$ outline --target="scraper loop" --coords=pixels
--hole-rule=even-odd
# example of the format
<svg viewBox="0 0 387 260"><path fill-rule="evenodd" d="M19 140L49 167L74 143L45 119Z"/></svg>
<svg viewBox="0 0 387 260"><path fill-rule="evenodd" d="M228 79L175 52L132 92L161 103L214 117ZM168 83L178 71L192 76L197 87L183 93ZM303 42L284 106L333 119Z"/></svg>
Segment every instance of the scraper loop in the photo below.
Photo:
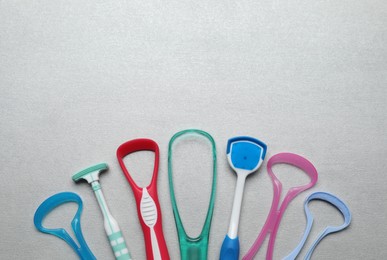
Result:
<svg viewBox="0 0 387 260"><path fill-rule="evenodd" d="M93 255L85 241L82 233L80 219L83 207L82 199L76 194L71 192L62 192L54 195L46 199L38 208L35 213L34 218L34 225L40 232L50 234L58 237L63 240L69 245L70 245L82 260L93 260L97 258ZM79 244L79 247L77 244L70 236L65 229L61 228L51 229L43 227L42 222L45 217L53 210L57 207L63 204L69 202L74 202L78 204L78 209L71 223L72 228L77 239Z"/></svg>
<svg viewBox="0 0 387 260"><path fill-rule="evenodd" d="M337 232L341 231L349 226L351 221L351 214L347 205L337 197L332 194L325 192L314 192L305 200L304 207L307 223L305 231L303 236L298 246L283 260L293 260L297 257L304 245L311 230L313 222L313 216L309 209L309 205L310 201L314 200L318 200L325 201L329 203L335 207L340 211L344 218L344 223L339 226L329 226L324 229L315 240L312 244L305 256L304 260L309 260L314 250L322 239L328 235Z"/></svg>
<svg viewBox="0 0 387 260"><path fill-rule="evenodd" d="M216 148L214 139L208 133L201 130L193 129L187 129L189 130L184 130L177 133L172 137L169 143L168 156L168 169L170 192L171 199L174 216L179 239L181 259L186 260L203 260L207 259L208 243L211 224L215 200L216 184ZM180 137L188 134L196 134L205 137L211 143L212 151L213 169L212 176L213 176L210 200L206 217L202 230L199 236L193 238L187 235L180 216L176 200L173 181L172 158L173 151L172 147L174 142Z"/></svg>
<svg viewBox="0 0 387 260"><path fill-rule="evenodd" d="M245 260L249 260L253 258L260 248L266 236L270 233L269 243L266 255L266 259L269 260L273 259L273 254L275 241L279 225L283 215L289 203L300 193L314 186L318 178L318 173L314 166L305 158L293 153L279 153L270 158L267 164L267 169L273 184L273 197L271 209L264 225L256 240L243 258ZM272 170L273 165L282 163L292 165L301 169L310 177L311 181L304 185L291 188L287 193L280 206L279 202L282 190L282 185L278 178L275 175Z"/></svg>

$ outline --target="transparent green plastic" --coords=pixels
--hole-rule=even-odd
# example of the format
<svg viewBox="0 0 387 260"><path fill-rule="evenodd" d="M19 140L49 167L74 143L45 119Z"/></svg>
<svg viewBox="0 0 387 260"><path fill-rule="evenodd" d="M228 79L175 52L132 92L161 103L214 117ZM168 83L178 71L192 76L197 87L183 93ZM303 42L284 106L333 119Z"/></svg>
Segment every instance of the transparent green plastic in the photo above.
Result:
<svg viewBox="0 0 387 260"><path fill-rule="evenodd" d="M187 129L189 130L184 130L177 133L172 137L169 143L168 154L168 169L170 192L172 206L179 240L181 259L184 260L203 260L207 259L208 245L211 223L213 213L216 189L216 176L217 172L216 163L216 148L214 140L209 134L201 130L193 129ZM187 235L181 220L175 197L173 182L172 165L172 146L175 140L186 134L194 134L203 136L209 140L212 146L213 168L213 176L210 200L206 217L202 230L199 236L194 238Z"/></svg>

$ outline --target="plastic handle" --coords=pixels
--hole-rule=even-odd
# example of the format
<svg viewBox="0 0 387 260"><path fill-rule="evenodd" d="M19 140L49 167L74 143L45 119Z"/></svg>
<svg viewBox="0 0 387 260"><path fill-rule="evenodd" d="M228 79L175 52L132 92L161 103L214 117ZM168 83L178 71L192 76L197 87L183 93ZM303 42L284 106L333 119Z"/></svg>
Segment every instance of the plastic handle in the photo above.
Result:
<svg viewBox="0 0 387 260"><path fill-rule="evenodd" d="M132 189L136 201L138 217L142 228L145 242L147 258L148 260L157 259L161 259L166 260L170 259L162 228L162 219L160 206L157 194L157 180L159 160L159 147L153 140L141 138L142 139L135 139L122 144L117 150L117 158L122 170ZM130 154L139 151L153 151L155 154L154 169L152 179L149 185L145 188L139 187L134 181L127 170L123 160L124 157ZM144 210L141 206L145 199L149 199L154 207L156 217L153 224L150 224L143 216Z"/></svg>
<svg viewBox="0 0 387 260"><path fill-rule="evenodd" d="M63 240L68 244L69 244L82 260L92 260L96 259L89 248L85 241L83 236L81 227L80 218L82 212L83 204L81 198L77 194L70 192L61 192L63 193L58 193L46 199L38 208L35 213L34 218L34 225L40 232L50 234L58 237ZM79 248L78 246L64 228L60 228L54 229L49 229L42 226L42 222L45 217L53 210L57 207L63 204L70 202L74 202L78 204L78 209L71 223L72 228L77 239L79 244Z"/></svg>
<svg viewBox="0 0 387 260"><path fill-rule="evenodd" d="M238 231L241 208L246 177L257 170L261 165L266 155L267 147L264 143L254 138L246 136L240 136L229 139L227 145L227 156L229 164L236 173L237 175L237 182L235 191L233 204L229 227L227 235L224 240L222 245L220 257L221 260L226 259L233 259L237 260L239 257L239 248Z"/></svg>
<svg viewBox="0 0 387 260"><path fill-rule="evenodd" d="M120 229L118 228L116 232L108 236L109 241L113 251L117 260L128 260L132 259L126 244L124 238ZM109 222L114 223L113 219L112 218Z"/></svg>
<svg viewBox="0 0 387 260"><path fill-rule="evenodd" d="M243 173L237 173L237 183L234 198L231 217L228 232L223 241L220 254L220 260L239 260L239 240L237 234L238 234L238 230L240 214L241 207L245 182L247 175Z"/></svg>
<svg viewBox="0 0 387 260"><path fill-rule="evenodd" d="M221 247L220 258L222 260L238 260L239 256L240 247L239 244L239 238L237 237L233 239L231 239L227 234L226 236Z"/></svg>
<svg viewBox="0 0 387 260"><path fill-rule="evenodd" d="M347 205L337 197L332 194L325 192L315 192L310 195L305 201L304 206L305 213L307 220L307 226L303 236L300 242L297 246L284 260L292 260L296 258L300 252L304 245L311 230L313 222L313 217L308 206L310 201L315 200L320 200L325 201L336 207L340 211L344 218L344 223L341 225L336 227L330 226L326 227L319 235L312 244L307 253L304 259L309 260L314 250L324 237L330 234L341 231L349 226L351 221L351 214L349 209Z"/></svg>
<svg viewBox="0 0 387 260"><path fill-rule="evenodd" d="M114 253L116 259L123 260L128 260L132 259L125 241L117 221L114 218L110 212L106 202L100 185L98 181L95 181L91 183L93 189L104 218L104 225L105 231L109 240L109 242Z"/></svg>
<svg viewBox="0 0 387 260"><path fill-rule="evenodd" d="M174 135L169 142L168 155L168 170L170 193L175 222L179 239L181 260L207 260L208 244L212 217L214 208L217 176L216 153L216 147L215 142L211 135L204 131L196 129L189 129L178 132ZM213 164L212 173L213 178L212 182L210 200L208 207L207 215L200 234L198 237L190 237L186 234L179 212L174 191L172 159L173 155L173 143L180 137L187 134L194 134L202 136L207 139L211 143Z"/></svg>

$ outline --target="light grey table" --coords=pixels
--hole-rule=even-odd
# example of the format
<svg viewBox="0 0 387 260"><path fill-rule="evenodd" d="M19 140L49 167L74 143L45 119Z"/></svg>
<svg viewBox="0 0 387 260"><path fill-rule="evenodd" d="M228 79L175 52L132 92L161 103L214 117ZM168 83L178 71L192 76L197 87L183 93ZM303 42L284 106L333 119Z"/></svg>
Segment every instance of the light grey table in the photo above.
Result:
<svg viewBox="0 0 387 260"><path fill-rule="evenodd" d="M142 236L135 209L134 198L115 157L116 148L125 141L139 137L148 137L158 142L161 151L159 181L159 195L162 208L164 231L172 259L178 259L179 251L169 195L167 172L167 147L170 137L180 129L197 128L210 132L218 144L218 174L217 195L209 248L209 259L217 259L222 241L227 230L236 178L228 166L225 153L227 139L237 135L251 135L267 143L269 148L268 157L283 151L298 153L313 162L319 173L319 181L315 188L297 197L286 213L280 227L275 250L275 260L283 257L297 245L305 225L302 203L310 192L319 190L334 193L348 203L353 215L353 222L348 229L323 241L313 255L313 259L381 259L386 257L386 210L387 188L386 167L387 29L387 2L382 0L334 1L216 1L210 0L188 1L175 0L161 1L103 1L1 0L0 5L0 156L2 183L0 191L1 213L0 259L76 259L76 255L64 242L35 231L32 220L36 208L48 196L61 191L72 191L80 194L84 202L82 221L85 238L98 259L113 259L102 225L102 217L89 185L72 183L71 175L85 167L103 161L110 165L110 171L100 178L110 208L122 228L133 256L137 259L145 259ZM181 150L180 162L179 197L185 224L193 235L198 232L207 207L210 163L202 145L192 144ZM272 192L271 183L264 166L247 180L240 225L241 253L245 253L254 240L263 224L270 207ZM317 221L311 236L315 237L326 224L340 224L342 220L338 211L318 201L311 206ZM51 227L61 225L67 227L76 207L68 204L52 214L45 224ZM277 171L286 188L308 179L291 167L278 167ZM145 173L136 175L140 183L149 180L148 170L153 168L148 154L136 159L133 167ZM267 239L257 258L264 259Z"/></svg>

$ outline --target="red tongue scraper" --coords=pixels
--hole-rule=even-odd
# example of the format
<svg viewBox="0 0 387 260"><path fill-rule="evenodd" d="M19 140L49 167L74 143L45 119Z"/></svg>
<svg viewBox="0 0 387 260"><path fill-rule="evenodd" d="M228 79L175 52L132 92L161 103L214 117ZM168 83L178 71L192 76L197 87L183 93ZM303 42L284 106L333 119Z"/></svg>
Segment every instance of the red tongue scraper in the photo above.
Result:
<svg viewBox="0 0 387 260"><path fill-rule="evenodd" d="M117 150L117 158L124 174L131 187L136 200L138 217L142 227L145 241L147 258L149 260L157 259L170 260L169 255L162 229L162 222L161 211L157 193L157 181L159 158L159 147L155 141L148 139L135 139L122 144ZM140 151L150 151L154 152L155 156L153 175L150 184L146 187L139 187L132 178L123 161L124 157L132 153Z"/></svg>

